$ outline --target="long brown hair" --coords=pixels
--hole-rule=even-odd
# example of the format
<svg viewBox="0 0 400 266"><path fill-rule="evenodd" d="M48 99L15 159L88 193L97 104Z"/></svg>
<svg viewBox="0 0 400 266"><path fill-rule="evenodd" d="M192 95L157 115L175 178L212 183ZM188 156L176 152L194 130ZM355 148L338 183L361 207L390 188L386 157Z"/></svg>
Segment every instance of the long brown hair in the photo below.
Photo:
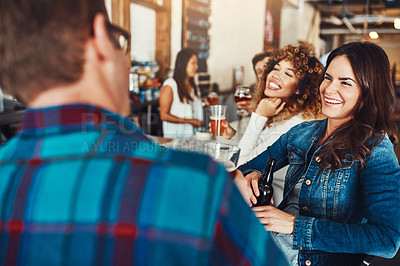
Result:
<svg viewBox="0 0 400 266"><path fill-rule="evenodd" d="M299 80L298 88L299 90L299 94L293 94L288 100L283 111L273 118L268 120L269 125L272 121L272 120L277 122L287 120L296 115L302 112L303 118L307 119L318 118L321 113L321 105L319 91L319 85L321 81L323 72L323 66L315 56L312 45L305 43L300 43L298 47L289 45L275 52L265 65L263 75L259 82L258 86L253 98L257 105L262 99L267 97L264 93L267 75L271 72L276 64L283 60L286 60L292 63L295 71L296 76Z"/></svg>
<svg viewBox="0 0 400 266"><path fill-rule="evenodd" d="M183 48L177 55L173 77L176 82L177 82L179 98L182 103L189 103L193 101L193 99L189 92L188 85L192 87L196 96L199 96L198 90L193 77L188 79L187 74L187 65L191 57L196 54L192 49L188 48Z"/></svg>
<svg viewBox="0 0 400 266"><path fill-rule="evenodd" d="M346 165L358 159L363 167L365 159L370 153L373 147L377 146L383 139L386 133L390 133L392 128L390 118L394 111L395 99L395 93L390 76L390 66L388 58L384 50L376 44L365 42L353 42L342 46L332 51L327 60L327 69L335 57L340 56L344 56L349 60L357 82L361 89L361 95L359 101L355 106L353 119L337 128L331 135L329 139L322 148L321 155L321 166L335 168Z"/></svg>

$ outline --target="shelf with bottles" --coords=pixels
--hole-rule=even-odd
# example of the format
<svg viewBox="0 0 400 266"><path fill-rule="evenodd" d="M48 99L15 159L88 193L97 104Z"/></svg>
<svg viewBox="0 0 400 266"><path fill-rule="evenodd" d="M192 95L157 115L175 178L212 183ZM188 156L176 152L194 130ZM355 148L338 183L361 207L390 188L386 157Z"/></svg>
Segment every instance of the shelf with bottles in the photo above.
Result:
<svg viewBox="0 0 400 266"><path fill-rule="evenodd" d="M138 103L145 103L150 102L154 100L158 100L160 94L160 90L161 84L158 80L157 78L156 78L151 81L154 85L153 86L145 87L141 87L136 91L138 92L131 91L130 94L131 99L133 104Z"/></svg>
<svg viewBox="0 0 400 266"><path fill-rule="evenodd" d="M159 98L159 91L161 86L161 82L159 80L156 76L159 69L158 63L153 61L151 62L140 62L134 61L131 68L130 73L129 87L131 99L133 103L139 103L151 101Z"/></svg>

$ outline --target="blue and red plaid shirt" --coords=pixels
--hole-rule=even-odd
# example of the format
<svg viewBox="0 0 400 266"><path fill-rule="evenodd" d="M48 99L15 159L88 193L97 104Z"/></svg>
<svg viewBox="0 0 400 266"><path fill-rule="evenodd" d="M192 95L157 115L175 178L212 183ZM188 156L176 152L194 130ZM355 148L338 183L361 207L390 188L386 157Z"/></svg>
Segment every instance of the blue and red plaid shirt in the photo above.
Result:
<svg viewBox="0 0 400 266"><path fill-rule="evenodd" d="M20 133L0 149L0 265L211 265L286 265L285 260L269 234L259 222L245 202L225 169L205 155L170 150L150 141L135 124L117 114L94 106L79 104L27 110Z"/></svg>

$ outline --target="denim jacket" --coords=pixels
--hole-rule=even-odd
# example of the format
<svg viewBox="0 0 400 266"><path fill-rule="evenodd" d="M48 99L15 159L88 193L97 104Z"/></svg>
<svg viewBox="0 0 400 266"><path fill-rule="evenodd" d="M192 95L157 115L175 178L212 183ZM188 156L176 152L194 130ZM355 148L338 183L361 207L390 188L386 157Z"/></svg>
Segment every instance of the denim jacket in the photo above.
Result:
<svg viewBox="0 0 400 266"><path fill-rule="evenodd" d="M372 152L365 160L365 166L361 168L360 160L353 161L349 166L333 170L320 168L318 163L322 160L318 157L321 147L317 147L311 157L310 163L306 166L307 153L313 145L317 145L327 126L327 120L305 122L292 128L265 151L249 162L238 168L245 174L254 171L262 172L268 159L273 156L277 161L275 171L288 164L289 166L285 180L284 198L278 208L283 209L289 193L304 174L304 179L299 194L299 216L296 217L293 234L293 248L299 250L300 265L333 265L355 259L360 259L362 254L385 257L393 257L400 246L400 167L391 142L387 137L377 146L373 148Z"/></svg>

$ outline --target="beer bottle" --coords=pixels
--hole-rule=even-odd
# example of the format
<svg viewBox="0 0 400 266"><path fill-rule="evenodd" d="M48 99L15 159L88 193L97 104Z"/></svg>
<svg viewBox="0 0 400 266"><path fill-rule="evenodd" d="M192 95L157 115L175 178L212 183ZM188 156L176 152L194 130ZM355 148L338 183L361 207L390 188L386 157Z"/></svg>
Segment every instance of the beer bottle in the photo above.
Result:
<svg viewBox="0 0 400 266"><path fill-rule="evenodd" d="M260 194L256 199L257 199L257 203L253 205L254 206L252 207L259 206L269 205L272 197L273 195L273 186L272 188L273 177L274 167L277 161L273 158L269 158L269 159L265 168L258 182L258 187ZM254 194L254 189L253 192Z"/></svg>

